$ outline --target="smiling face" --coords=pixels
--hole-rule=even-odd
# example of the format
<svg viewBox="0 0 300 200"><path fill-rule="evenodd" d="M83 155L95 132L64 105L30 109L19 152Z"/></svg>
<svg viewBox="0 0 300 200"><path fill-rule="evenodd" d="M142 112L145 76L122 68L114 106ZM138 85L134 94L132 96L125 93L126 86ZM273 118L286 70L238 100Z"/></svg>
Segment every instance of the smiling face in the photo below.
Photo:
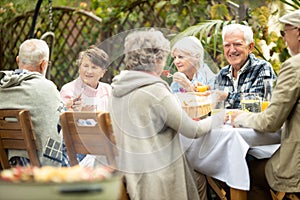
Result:
<svg viewBox="0 0 300 200"><path fill-rule="evenodd" d="M246 44L245 40L244 39L244 35L243 31L236 30L236 31L230 33L225 35L223 43L224 55L228 62L234 69L239 70L244 64L247 60L248 59L248 55L253 51L254 47L254 43L252 41L250 44Z"/></svg>
<svg viewBox="0 0 300 200"><path fill-rule="evenodd" d="M79 75L83 82L88 85L94 88L97 88L99 79L103 77L106 71L106 70L101 68L101 67L94 64L89 60L87 56L83 56L81 64L79 67Z"/></svg>
<svg viewBox="0 0 300 200"><path fill-rule="evenodd" d="M194 75L199 67L197 63L197 59L193 57L189 54L185 52L175 49L172 54L173 60L174 58L174 63L177 68L178 72L181 72L187 75L189 79L192 79Z"/></svg>

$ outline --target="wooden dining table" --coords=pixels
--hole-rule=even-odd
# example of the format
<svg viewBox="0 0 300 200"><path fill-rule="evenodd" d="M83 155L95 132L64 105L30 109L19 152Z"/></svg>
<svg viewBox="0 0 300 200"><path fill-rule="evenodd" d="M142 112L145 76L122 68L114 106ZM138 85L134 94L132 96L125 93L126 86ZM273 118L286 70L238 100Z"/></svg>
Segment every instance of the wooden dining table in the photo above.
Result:
<svg viewBox="0 0 300 200"><path fill-rule="evenodd" d="M250 188L250 180L248 168L246 160L246 155L249 154L258 158L269 158L279 148L281 130L273 133L261 133L250 128L234 128L229 124L225 124L224 126L212 129L212 131L199 138L195 139L187 138L181 135L181 140L183 147L186 151L187 157L194 169L206 175L224 182L230 187L230 200L247 200L247 192Z"/></svg>

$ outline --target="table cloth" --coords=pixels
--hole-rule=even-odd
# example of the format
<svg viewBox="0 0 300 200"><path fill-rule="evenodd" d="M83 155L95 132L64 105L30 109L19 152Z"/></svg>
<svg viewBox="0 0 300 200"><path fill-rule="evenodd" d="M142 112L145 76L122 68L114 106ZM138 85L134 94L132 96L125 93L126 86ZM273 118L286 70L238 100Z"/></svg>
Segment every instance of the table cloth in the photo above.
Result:
<svg viewBox="0 0 300 200"><path fill-rule="evenodd" d="M246 161L246 154L248 153L258 158L265 158L269 157L278 149L280 141L280 130L274 133L261 133L249 128L233 128L231 125L227 124L222 127L214 129L209 133L197 139L191 139L180 135L183 147L186 151L187 157L194 169L204 174L225 182L229 186L236 189L245 190L249 190L250 186L250 182L248 168Z"/></svg>

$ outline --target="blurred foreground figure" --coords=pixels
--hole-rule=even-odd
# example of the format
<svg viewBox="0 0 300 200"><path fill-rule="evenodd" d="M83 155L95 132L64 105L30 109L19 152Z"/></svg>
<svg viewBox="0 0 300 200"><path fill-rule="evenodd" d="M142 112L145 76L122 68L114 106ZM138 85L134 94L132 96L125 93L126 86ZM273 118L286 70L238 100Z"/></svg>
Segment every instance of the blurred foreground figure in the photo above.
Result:
<svg viewBox="0 0 300 200"><path fill-rule="evenodd" d="M113 79L112 86L112 95L109 110L116 139L120 162L118 166L125 174L127 185L127 190L132 200L146 200L151 199L156 200L161 199L168 200L172 200L176 199L185 200L207 199L206 190L206 182L205 177L201 174L197 174L198 183L194 180L196 176L194 171L190 166L188 162L184 151L181 147L179 133L189 138L195 138L207 133L211 130L212 118L209 117L199 121L194 121L182 110L181 105L172 92L167 82L161 79L161 74L163 70L167 56L170 50L170 44L160 31L151 30L147 31L137 31L128 35L125 40L125 62L128 69L123 71Z"/></svg>

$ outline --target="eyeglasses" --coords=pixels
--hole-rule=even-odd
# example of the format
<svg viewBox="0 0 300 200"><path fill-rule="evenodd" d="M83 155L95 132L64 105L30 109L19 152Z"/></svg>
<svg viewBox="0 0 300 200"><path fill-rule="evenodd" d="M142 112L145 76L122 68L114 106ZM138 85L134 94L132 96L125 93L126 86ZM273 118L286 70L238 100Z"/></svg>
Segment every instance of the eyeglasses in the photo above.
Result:
<svg viewBox="0 0 300 200"><path fill-rule="evenodd" d="M294 27L290 29L281 30L280 33L282 37L284 37L287 31L294 30L294 29L298 29L298 27Z"/></svg>

